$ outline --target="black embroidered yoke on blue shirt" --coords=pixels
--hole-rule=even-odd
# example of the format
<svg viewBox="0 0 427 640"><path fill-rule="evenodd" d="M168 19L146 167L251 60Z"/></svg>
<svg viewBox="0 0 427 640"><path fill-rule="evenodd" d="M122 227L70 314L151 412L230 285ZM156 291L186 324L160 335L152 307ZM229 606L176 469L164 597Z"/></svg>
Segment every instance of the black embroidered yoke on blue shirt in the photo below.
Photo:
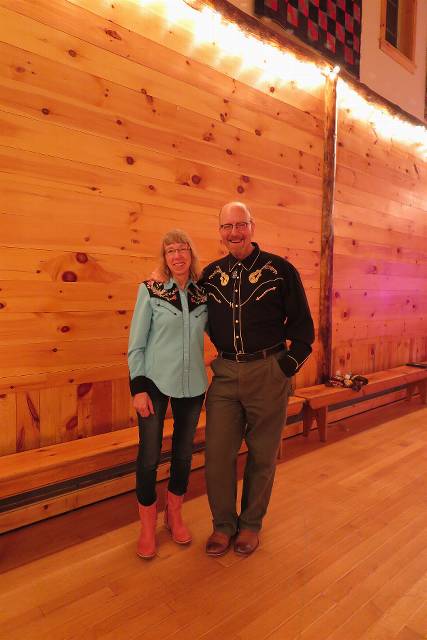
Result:
<svg viewBox="0 0 427 640"><path fill-rule="evenodd" d="M179 294L179 289L175 282L171 281L165 284L163 282L154 280L149 280L144 282L148 290L150 297L164 300L175 307L182 312L182 306ZM187 289L188 309L190 312L200 305L205 304L207 300L205 292L198 285L193 282L189 282Z"/></svg>
<svg viewBox="0 0 427 640"><path fill-rule="evenodd" d="M253 242L254 251L242 261L238 260L230 254L206 267L199 282L204 288L208 297L208 320L210 337L218 351L237 353L251 353L268 348L282 342L291 341L287 355L280 364L286 375L291 376L296 372L311 353L311 345L314 340L314 330L313 323L304 289L298 272L293 265L281 257L260 250L257 244Z"/></svg>

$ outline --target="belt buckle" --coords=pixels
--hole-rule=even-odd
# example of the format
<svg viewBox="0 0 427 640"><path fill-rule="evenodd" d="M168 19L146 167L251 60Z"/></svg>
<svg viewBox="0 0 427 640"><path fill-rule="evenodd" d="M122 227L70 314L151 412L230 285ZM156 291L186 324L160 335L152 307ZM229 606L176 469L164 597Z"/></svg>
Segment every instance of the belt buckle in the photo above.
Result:
<svg viewBox="0 0 427 640"><path fill-rule="evenodd" d="M246 354L242 353L236 353L236 362L245 362L245 360L244 359ZM240 359L241 355L243 359Z"/></svg>

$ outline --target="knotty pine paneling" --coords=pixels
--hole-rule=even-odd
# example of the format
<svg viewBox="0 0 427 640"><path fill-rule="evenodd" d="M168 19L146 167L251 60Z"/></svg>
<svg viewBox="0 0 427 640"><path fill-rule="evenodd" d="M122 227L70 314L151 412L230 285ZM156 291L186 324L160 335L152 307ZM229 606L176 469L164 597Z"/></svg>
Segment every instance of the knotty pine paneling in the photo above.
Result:
<svg viewBox="0 0 427 640"><path fill-rule="evenodd" d="M5 33L2 39L5 43L19 47L25 40L28 52L59 61L66 66L84 71L113 83L133 90L140 94L140 102L147 101L152 113L156 106L158 98L169 103L172 91L176 107L198 112L219 122L228 122L242 130L275 139L280 132L288 134L289 141L294 143L294 148L301 149L302 145L309 151L316 151L320 157L322 150L321 133L317 136L305 132L303 128L291 132L289 125L256 109L252 110L233 104L231 100L225 103L223 95L216 95L199 88L196 74L191 74L190 82L185 82L172 76L171 65L176 59L171 51L164 74L122 55L118 55L107 48L108 40L107 35L102 48L82 39L63 32L67 27L67 23L61 23L61 31L23 15L18 18L14 10L2 9L0 4L0 13ZM322 102L316 100L316 113L309 109L306 100L299 105L300 110L307 110L315 116L322 115ZM72 12L84 30L83 21L88 19L87 13ZM106 86L103 95L107 104L115 88ZM49 23L53 13L49 10L45 15L45 22ZM23 3L28 14L32 9L32 3ZM288 90L289 95L299 96L303 93ZM219 82L223 82L223 76L218 73L217 78ZM138 39L143 52L145 42ZM93 8L102 3L90 3ZM199 73L203 74L201 66Z"/></svg>
<svg viewBox="0 0 427 640"><path fill-rule="evenodd" d="M400 180L406 180L411 177L425 179L427 175L427 168L424 163L420 161L420 156L415 153L417 145L387 143L381 138L383 144L379 144L380 138L373 127L366 126L364 122L355 120L345 111L340 111L340 127L341 135L339 143L340 151L352 153L352 158L360 164L364 163L370 170L383 172L387 169L393 170ZM348 148L346 137L348 133L351 137L351 146Z"/></svg>
<svg viewBox="0 0 427 640"><path fill-rule="evenodd" d="M333 346L334 369L357 372L370 372L427 358L427 228L426 224L427 204L427 164L408 146L378 137L370 126L355 122L344 111L339 120L337 185L334 215L335 240L334 267Z"/></svg>
<svg viewBox="0 0 427 640"><path fill-rule="evenodd" d="M232 98L234 103L245 106L250 105L255 111L261 106L264 112L297 126L303 121L305 130L311 129L321 137L321 121L323 116L322 95L321 89L312 90L312 95L285 85L272 88L263 68L264 82L259 70L242 68L238 60L230 60L223 56L219 56L214 43L207 43L198 48L192 34L182 25L174 25L174 29L165 29L164 17L155 14L156 7L145 7L142 12L138 2L128 1L116 5L83 0L70 3L63 0L56 3L57 10L53 16L49 10L50 2L45 0L33 6L28 2L2 2L4 6L19 10L24 14L53 27L85 40L119 55L186 82L193 83L195 76L198 80L197 87L205 89L224 100ZM174 69L170 70L169 61L170 50L174 53ZM316 112L320 120L312 118ZM255 84L258 91L252 91ZM268 95L258 95L263 91ZM70 4L76 5L72 10ZM238 66L232 71L237 62Z"/></svg>
<svg viewBox="0 0 427 640"><path fill-rule="evenodd" d="M16 399L16 450L17 452L41 447L40 428L40 394L34 390L27 392L18 392Z"/></svg>
<svg viewBox="0 0 427 640"><path fill-rule="evenodd" d="M7 437L2 440L2 452L5 454L72 440L99 433L135 425L134 413L130 405L127 379L119 380L65 385L5 395L0 400L0 414L2 419L6 419L9 426ZM117 392L117 400L113 403L113 391Z"/></svg>
<svg viewBox="0 0 427 640"><path fill-rule="evenodd" d="M65 341L119 338L126 338L128 334L132 312L124 310L115 310L111 312L102 311L94 312L78 312L56 313L51 312L37 313L3 313L0 328L0 345L4 346L28 343L30 337L38 342L49 341L53 342L57 340ZM28 334L31 326L31 336Z"/></svg>
<svg viewBox="0 0 427 640"><path fill-rule="evenodd" d="M16 428L17 422L17 397L15 393L8 393L0 392L0 425L1 429L0 448L0 455L5 455L13 453L16 451L16 436L17 432Z"/></svg>
<svg viewBox="0 0 427 640"><path fill-rule="evenodd" d="M1 419L7 423L0 450L4 454L72 440L136 424L129 396L125 356L130 320L139 282L151 274L157 263L160 237L173 226L190 230L203 265L222 254L217 232L218 209L230 199L241 199L251 206L256 224L256 238L264 249L286 256L301 272L316 324L318 315L321 190L323 146L323 88L305 92L295 86L275 84L259 69L238 70L235 60L219 58L213 44L194 48L192 36L184 27L166 33L160 15L129 1L107 6L104 2L0 0L0 248L0 371ZM301 386L315 382L317 348L296 381ZM214 356L212 345L206 340L206 363Z"/></svg>
<svg viewBox="0 0 427 640"><path fill-rule="evenodd" d="M143 257L129 256L120 251L118 255L76 252L66 252L58 250L32 249L21 247L2 247L0 263L0 280L23 280L48 281L62 279L65 272L74 272L80 282L101 282L138 281L143 274L152 272L157 264L157 257Z"/></svg>
<svg viewBox="0 0 427 640"><path fill-rule="evenodd" d="M114 94L117 100L127 97L127 102L121 109L121 118L117 118L110 102L108 112L98 110L88 96L85 107L67 104L66 99L47 97L43 94L37 95L41 88L32 77L31 88L25 86L15 87L0 85L0 97L5 109L10 113L33 117L45 122L75 127L120 141L128 140L128 146L143 143L145 147L168 153L173 149L184 159L200 158L200 143L194 139L200 131L200 139L210 144L205 146L210 162L222 168L239 170L239 154L245 155L245 164L252 174L264 176L273 179L279 169L272 165L275 159L284 171L290 159L298 160L298 170L320 175L320 160L313 152L313 145L308 144L309 153L289 146L296 130L283 124L268 153L256 160L252 158L253 140L251 132L245 134L236 127L227 124L221 125L206 118L194 116L187 110L177 110L164 101L157 100L155 109L149 107L147 117L157 128L145 126L143 117L147 101L134 91L114 86ZM88 84L87 74L69 71L70 79L83 81ZM159 129L161 125L170 127L170 119L177 118L173 133ZM51 62L52 71L61 65ZM18 75L16 79L23 82L27 79ZM259 130L257 134L260 138L264 134ZM116 96L120 89L123 95ZM190 140L183 135L191 135ZM9 52L5 46L6 57ZM16 48L11 48L15 55ZM228 122L221 119L221 124ZM281 143L276 140L286 141Z"/></svg>
<svg viewBox="0 0 427 640"><path fill-rule="evenodd" d="M9 393L14 393L18 390L26 391L39 390L44 388L48 388L77 383L82 384L88 384L94 381L102 381L106 379L113 380L127 377L127 368L125 360L118 365L113 365L95 366L93 363L88 366L82 366L78 369L69 367L66 371L56 370L52 372L45 371L34 373L25 373L25 375L10 375L0 378L0 394L5 395Z"/></svg>

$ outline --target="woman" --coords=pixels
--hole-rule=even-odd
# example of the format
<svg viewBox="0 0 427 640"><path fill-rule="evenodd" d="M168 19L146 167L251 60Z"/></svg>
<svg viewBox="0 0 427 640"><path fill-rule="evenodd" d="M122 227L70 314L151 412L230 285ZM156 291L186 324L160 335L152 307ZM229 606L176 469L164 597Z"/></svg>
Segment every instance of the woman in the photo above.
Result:
<svg viewBox="0 0 427 640"><path fill-rule="evenodd" d="M191 542L191 535L181 518L181 507L187 488L191 465L193 439L203 402L207 383L203 354L204 331L207 321L206 294L196 283L199 273L197 257L190 239L182 230L172 230L162 239L161 252L160 280L147 280L140 285L130 331L128 358L130 374L130 387L138 417L139 431L139 449L136 467L136 489L141 525L141 532L137 547L138 556L151 559L156 553L155 533L157 513L156 492L156 478L161 449L165 414L170 399L174 422L170 475L165 513L165 525L171 532L173 540L181 545Z"/></svg>

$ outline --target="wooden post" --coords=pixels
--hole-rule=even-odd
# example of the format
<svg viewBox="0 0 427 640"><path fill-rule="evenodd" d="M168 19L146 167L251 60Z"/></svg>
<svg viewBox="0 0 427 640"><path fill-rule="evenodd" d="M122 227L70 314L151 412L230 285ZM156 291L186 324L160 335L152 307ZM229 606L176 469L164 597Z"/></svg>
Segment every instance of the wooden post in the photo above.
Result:
<svg viewBox="0 0 427 640"><path fill-rule="evenodd" d="M319 317L319 351L317 372L318 376L318 382L324 382L331 376L332 356L332 298L334 237L333 214L336 174L336 148L337 126L337 75L331 75L326 78L325 95L324 155L322 195L321 251L320 262L320 294Z"/></svg>

